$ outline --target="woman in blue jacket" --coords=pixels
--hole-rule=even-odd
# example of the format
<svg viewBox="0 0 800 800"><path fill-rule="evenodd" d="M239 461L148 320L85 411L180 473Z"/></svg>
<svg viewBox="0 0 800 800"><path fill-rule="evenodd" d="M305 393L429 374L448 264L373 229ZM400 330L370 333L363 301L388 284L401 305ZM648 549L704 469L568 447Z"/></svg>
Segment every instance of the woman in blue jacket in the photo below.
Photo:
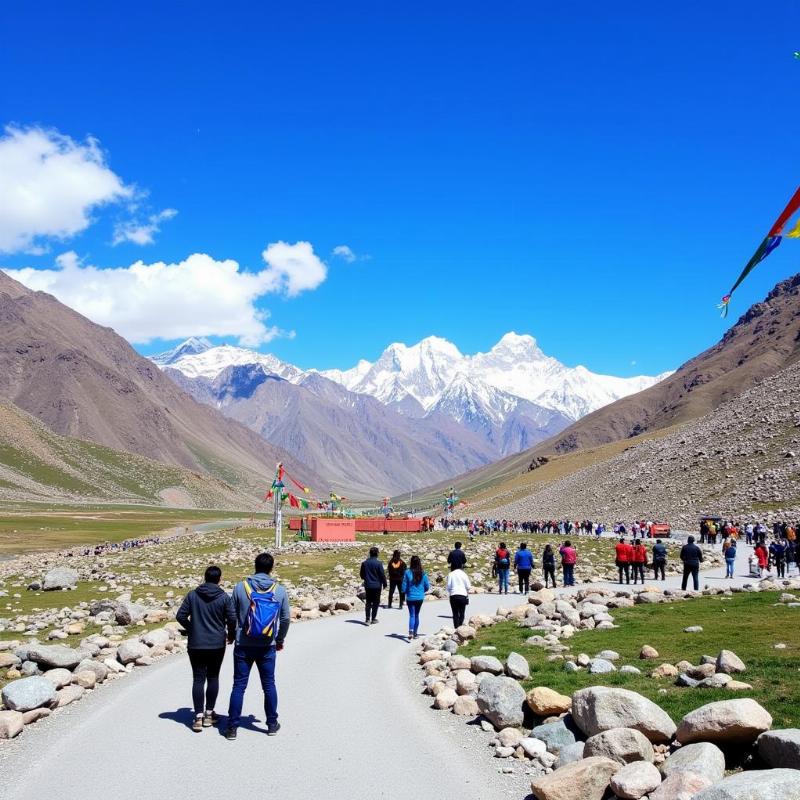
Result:
<svg viewBox="0 0 800 800"><path fill-rule="evenodd" d="M409 614L409 640L417 638L420 612L426 592L430 591L430 583L427 575L423 570L419 556L413 555L410 560L410 565L403 578L402 590L405 595Z"/></svg>
<svg viewBox="0 0 800 800"><path fill-rule="evenodd" d="M528 594L530 575L534 565L534 560L532 552L528 549L526 543L522 542L514 557L514 568L518 574L519 594Z"/></svg>

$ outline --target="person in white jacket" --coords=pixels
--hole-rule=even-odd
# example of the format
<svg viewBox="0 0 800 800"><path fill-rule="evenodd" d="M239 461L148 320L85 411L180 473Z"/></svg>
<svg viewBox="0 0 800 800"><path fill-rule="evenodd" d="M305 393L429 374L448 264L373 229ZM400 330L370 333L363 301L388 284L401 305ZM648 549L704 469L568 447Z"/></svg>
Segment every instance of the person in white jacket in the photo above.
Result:
<svg viewBox="0 0 800 800"><path fill-rule="evenodd" d="M464 624L465 613L469 600L468 596L471 588L471 584L469 578L464 570L460 569L454 569L449 573L446 586L449 596L453 619L454 628L457 628Z"/></svg>

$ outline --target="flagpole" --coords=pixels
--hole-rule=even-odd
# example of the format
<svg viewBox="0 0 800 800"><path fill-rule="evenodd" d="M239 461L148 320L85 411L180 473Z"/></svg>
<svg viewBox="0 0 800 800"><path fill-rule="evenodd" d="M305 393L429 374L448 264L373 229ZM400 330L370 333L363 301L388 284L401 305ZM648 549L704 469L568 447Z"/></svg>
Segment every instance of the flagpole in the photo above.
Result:
<svg viewBox="0 0 800 800"><path fill-rule="evenodd" d="M275 544L276 550L282 546L282 499L281 490L279 487L274 494L274 511L275 533Z"/></svg>

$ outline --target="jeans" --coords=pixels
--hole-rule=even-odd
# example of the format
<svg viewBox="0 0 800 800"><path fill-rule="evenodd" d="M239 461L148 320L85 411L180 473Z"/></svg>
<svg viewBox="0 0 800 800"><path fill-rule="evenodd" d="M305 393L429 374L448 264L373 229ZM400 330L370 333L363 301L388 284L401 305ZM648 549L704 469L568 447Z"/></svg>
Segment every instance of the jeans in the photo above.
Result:
<svg viewBox="0 0 800 800"><path fill-rule="evenodd" d="M555 571L555 565L552 566L544 566L543 570L544 574L545 586L548 586L548 579L551 579L554 588L556 584Z"/></svg>
<svg viewBox="0 0 800 800"><path fill-rule="evenodd" d="M418 631L420 618L420 613L423 602L422 600L407 600L407 604L409 615L409 632L416 636Z"/></svg>
<svg viewBox="0 0 800 800"><path fill-rule="evenodd" d="M502 593L503 591L508 592L509 578L509 568L498 568L497 573L498 577L498 581L499 593Z"/></svg>
<svg viewBox="0 0 800 800"><path fill-rule="evenodd" d="M699 590L699 564L695 565L684 564L682 583L682 589L686 590L689 578L691 575L695 592Z"/></svg>
<svg viewBox="0 0 800 800"><path fill-rule="evenodd" d="M633 583L636 584L639 579L643 585L645 579L644 570L644 563L639 562L635 562L631 565L632 567L633 579Z"/></svg>
<svg viewBox="0 0 800 800"><path fill-rule="evenodd" d="M563 574L564 586L574 586L574 564L562 564L563 570Z"/></svg>
<svg viewBox="0 0 800 800"><path fill-rule="evenodd" d="M380 603L381 593L382 592L381 588L372 589L368 588L365 591L365 609L366 621L376 620Z"/></svg>
<svg viewBox="0 0 800 800"><path fill-rule="evenodd" d="M234 666L233 686L230 698L228 717L228 727L236 728L240 725L243 702L252 666L255 663L258 670L264 695L264 705L267 725L276 723L278 719L277 706L278 699L275 678L276 648L272 646L247 647L236 645L233 652Z"/></svg>
<svg viewBox="0 0 800 800"><path fill-rule="evenodd" d="M387 607L391 609L395 590L397 590L399 597L399 607L402 609L405 599L405 595L402 589L402 580L395 581L390 579L389 585L388 602Z"/></svg>
<svg viewBox="0 0 800 800"><path fill-rule="evenodd" d="M619 576L619 584L623 583L623 575L626 583L630 583L630 566L628 562L618 562L617 565Z"/></svg>
<svg viewBox="0 0 800 800"><path fill-rule="evenodd" d="M452 612L454 628L457 628L464 624L466 608L468 601L468 597L461 595L451 595L449 599Z"/></svg>
<svg viewBox="0 0 800 800"><path fill-rule="evenodd" d="M219 675L225 652L225 647L215 649L204 649L188 648L188 654L193 674L192 695L195 714L200 714L207 710L210 711L214 710L219 691Z"/></svg>
<svg viewBox="0 0 800 800"><path fill-rule="evenodd" d="M654 579L658 579L659 572L661 576L661 580L665 580L665 561L653 561Z"/></svg>
<svg viewBox="0 0 800 800"><path fill-rule="evenodd" d="M518 578L519 592L524 594L529 592L529 584L531 569L523 569L521 568L517 570Z"/></svg>
<svg viewBox="0 0 800 800"><path fill-rule="evenodd" d="M726 578L734 578L734 571L735 559L726 559Z"/></svg>

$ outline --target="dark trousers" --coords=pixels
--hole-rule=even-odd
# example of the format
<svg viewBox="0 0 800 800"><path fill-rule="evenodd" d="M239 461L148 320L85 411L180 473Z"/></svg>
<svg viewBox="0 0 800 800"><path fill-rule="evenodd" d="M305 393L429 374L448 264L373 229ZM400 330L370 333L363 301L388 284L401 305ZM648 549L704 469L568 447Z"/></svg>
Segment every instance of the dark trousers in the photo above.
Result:
<svg viewBox="0 0 800 800"><path fill-rule="evenodd" d="M635 562L631 565L632 567L633 578L633 582L635 585L639 579L643 585L645 578L644 572L645 564L640 562Z"/></svg>
<svg viewBox="0 0 800 800"><path fill-rule="evenodd" d="M626 583L630 583L630 564L626 562L618 562L617 565L619 576L619 583L623 583L623 575Z"/></svg>
<svg viewBox="0 0 800 800"><path fill-rule="evenodd" d="M390 580L389 584L388 603L387 607L391 609L395 590L397 590L399 597L399 607L402 609L405 599L405 595L402 590L402 580Z"/></svg>
<svg viewBox="0 0 800 800"><path fill-rule="evenodd" d="M454 627L457 628L464 624L466 608L468 601L468 597L460 595L451 595L449 599L452 612L453 622Z"/></svg>
<svg viewBox="0 0 800 800"><path fill-rule="evenodd" d="M682 583L682 589L686 590L690 574L693 581L694 590L699 591L699 565L694 565L684 564Z"/></svg>
<svg viewBox="0 0 800 800"><path fill-rule="evenodd" d="M382 589L381 588L371 589L365 589L366 594L365 601L366 602L365 611L366 621L375 620L377 617L379 607Z"/></svg>
<svg viewBox="0 0 800 800"><path fill-rule="evenodd" d="M780 559L775 561L775 565L777 570L778 577L785 577L786 567L786 563L784 559Z"/></svg>
<svg viewBox="0 0 800 800"><path fill-rule="evenodd" d="M206 710L210 711L214 709L219 691L219 675L225 652L225 647L215 649L204 649L188 648L188 654L193 674L192 693L193 703L195 714L201 714Z"/></svg>
<svg viewBox="0 0 800 800"><path fill-rule="evenodd" d="M519 593L529 593L529 583L530 579L531 569L521 569L521 568L517 570L518 577Z"/></svg>
<svg viewBox="0 0 800 800"><path fill-rule="evenodd" d="M242 708L251 669L254 663L258 670L264 695L264 706L267 725L276 723L278 719L277 706L278 699L275 678L276 648L272 646L245 647L237 645L234 649L233 657L234 661L234 669L233 686L230 698L228 717L228 727L236 728L240 725Z"/></svg>
<svg viewBox="0 0 800 800"><path fill-rule="evenodd" d="M659 573L661 577L661 580L665 580L665 561L656 561L653 563L654 575L654 579L658 579Z"/></svg>
<svg viewBox="0 0 800 800"><path fill-rule="evenodd" d="M545 565L543 569L544 569L544 574L545 586L548 586L548 578L552 580L553 588L556 584L555 571L555 566L549 566Z"/></svg>
<svg viewBox="0 0 800 800"><path fill-rule="evenodd" d="M563 572L563 580L564 586L574 586L574 564L562 564Z"/></svg>

